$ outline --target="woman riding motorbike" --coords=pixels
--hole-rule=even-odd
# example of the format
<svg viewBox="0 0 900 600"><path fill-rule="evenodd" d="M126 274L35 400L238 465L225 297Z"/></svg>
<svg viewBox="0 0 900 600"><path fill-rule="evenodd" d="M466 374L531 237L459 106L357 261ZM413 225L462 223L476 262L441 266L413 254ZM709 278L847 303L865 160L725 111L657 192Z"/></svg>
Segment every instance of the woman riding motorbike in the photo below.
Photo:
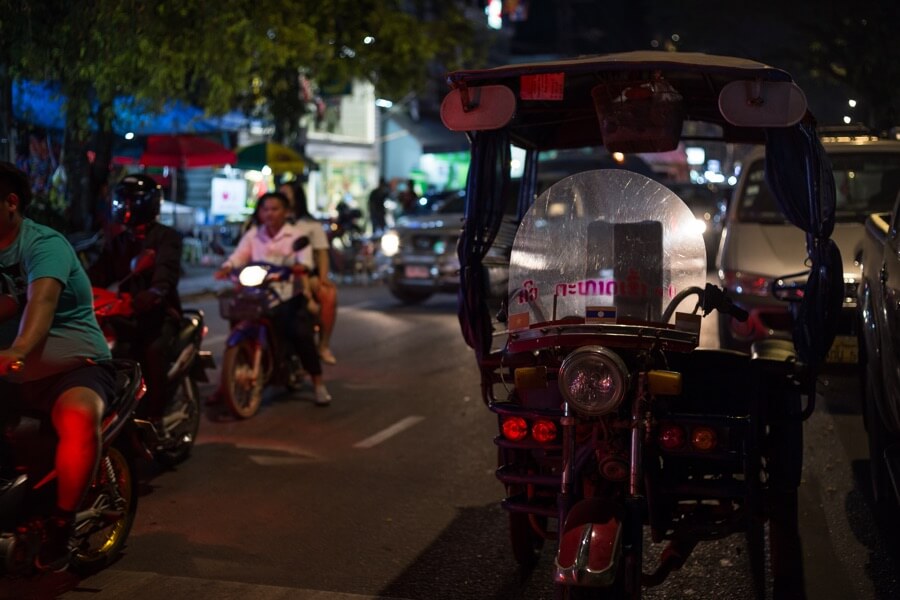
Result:
<svg viewBox="0 0 900 600"><path fill-rule="evenodd" d="M302 255L309 250L294 251L293 246L296 239L302 236L301 230L287 221L290 203L287 197L279 192L270 192L259 198L260 226L249 230L241 240L233 253L223 264L215 275L219 280L228 277L233 270L255 261L263 261L286 266L305 265L309 260ZM302 366L310 375L315 391L315 401L317 405L328 405L331 401L331 396L324 384L319 356L314 339L313 324L313 313L319 310L318 304L304 290L304 278L301 277L299 287L290 282L281 282L272 284L281 301L273 310L273 318L284 326L279 330L286 332L286 336L299 356Z"/></svg>

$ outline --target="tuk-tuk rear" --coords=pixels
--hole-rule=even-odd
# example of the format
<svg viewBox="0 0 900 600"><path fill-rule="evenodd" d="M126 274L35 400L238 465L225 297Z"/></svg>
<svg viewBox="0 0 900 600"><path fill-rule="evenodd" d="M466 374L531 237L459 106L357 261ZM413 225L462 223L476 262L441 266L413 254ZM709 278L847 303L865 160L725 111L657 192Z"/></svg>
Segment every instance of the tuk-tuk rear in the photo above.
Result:
<svg viewBox="0 0 900 600"><path fill-rule="evenodd" d="M776 597L802 597L802 573L796 517L802 446L802 420L813 408L801 400L833 338L828 319L839 310L842 281L839 254L829 238L834 214L833 181L802 92L785 71L743 59L684 53L638 52L450 73L451 90L441 106L446 127L469 134L472 145L464 227L458 248L461 270L459 314L462 331L479 364L484 402L498 416L499 478L505 487L513 554L523 565L533 562L545 539L554 541L559 597L640 598L642 586L660 584L672 569L680 567L698 542L744 531L749 539L755 579L764 590L764 526L768 524ZM686 141L766 144L768 179L787 218L807 232L812 273L796 310L795 345L770 342L748 354L699 347L699 310L739 313L719 289L705 284L706 256L701 233L691 230L690 211L672 191L647 176L612 169L573 174L555 183L543 180L541 158L547 151L579 149L621 157L671 151ZM510 218L520 225L505 268L484 260L493 245L510 243L498 230ZM661 563L648 573L643 568L642 527L649 526L654 542L669 541ZM521 180L510 176L512 146L525 150ZM690 296L698 300L691 313L678 310Z"/></svg>

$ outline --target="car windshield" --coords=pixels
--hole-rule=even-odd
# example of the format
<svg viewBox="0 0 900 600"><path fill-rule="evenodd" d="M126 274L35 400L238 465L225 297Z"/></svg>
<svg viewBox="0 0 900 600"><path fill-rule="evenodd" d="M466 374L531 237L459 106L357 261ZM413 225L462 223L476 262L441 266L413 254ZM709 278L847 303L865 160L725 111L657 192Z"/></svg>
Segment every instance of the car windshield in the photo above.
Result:
<svg viewBox="0 0 900 600"><path fill-rule="evenodd" d="M563 179L544 192L528 210L517 231L511 255L509 286L509 328L570 317L609 319L627 318L642 321L658 322L668 301L687 287L705 285L706 257L704 242L695 225L695 218L685 203L669 189L645 176L627 171L610 169L584 172Z"/></svg>
<svg viewBox="0 0 900 600"><path fill-rule="evenodd" d="M900 153L829 153L834 177L836 197L836 220L845 222L864 221L870 213L890 211L896 198L900 184ZM751 165L737 211L738 221L757 223L787 223L764 179L764 160L758 160Z"/></svg>

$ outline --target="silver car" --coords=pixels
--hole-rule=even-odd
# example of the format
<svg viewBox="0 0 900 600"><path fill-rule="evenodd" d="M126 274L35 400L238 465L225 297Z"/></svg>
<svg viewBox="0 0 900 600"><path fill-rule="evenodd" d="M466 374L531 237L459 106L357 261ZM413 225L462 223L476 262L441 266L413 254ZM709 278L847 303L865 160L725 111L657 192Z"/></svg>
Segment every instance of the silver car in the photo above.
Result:
<svg viewBox="0 0 900 600"><path fill-rule="evenodd" d="M719 316L719 337L722 348L747 349L753 341L773 336L790 338L792 321L786 304L773 298L770 287L773 279L802 272L808 267L804 233L786 221L764 179L764 149L756 149L746 160L728 212L717 256L716 265L720 281L737 303L751 314L744 324L726 316ZM845 297L839 332L828 358L831 363L856 363L858 350L856 332L858 326L855 310L859 269L854 263L855 248L864 237L864 221L871 212L890 211L893 201L888 191L883 189L882 180L886 186L894 171L900 170L900 142L863 136L821 137L832 163L836 192L836 223L832 237L840 250L844 265Z"/></svg>

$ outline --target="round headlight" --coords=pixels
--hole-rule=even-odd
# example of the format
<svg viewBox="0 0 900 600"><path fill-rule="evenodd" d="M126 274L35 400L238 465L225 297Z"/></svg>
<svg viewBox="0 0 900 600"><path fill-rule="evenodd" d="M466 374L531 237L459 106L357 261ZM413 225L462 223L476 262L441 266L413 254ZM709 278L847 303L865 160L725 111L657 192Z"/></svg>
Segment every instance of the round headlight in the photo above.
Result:
<svg viewBox="0 0 900 600"><path fill-rule="evenodd" d="M381 239L381 248L384 255L388 257L392 257L399 251L400 241L398 234L394 231L390 230L383 235Z"/></svg>
<svg viewBox="0 0 900 600"><path fill-rule="evenodd" d="M255 287L261 285L265 280L268 274L268 270L261 266L257 265L250 265L243 268L240 272L238 277L241 284L246 287Z"/></svg>
<svg viewBox="0 0 900 600"><path fill-rule="evenodd" d="M620 404L627 390L628 378L627 368L619 356L607 349L600 346L584 346L567 355L560 368L558 382L562 394L578 413L587 416L600 416L614 411Z"/></svg>

